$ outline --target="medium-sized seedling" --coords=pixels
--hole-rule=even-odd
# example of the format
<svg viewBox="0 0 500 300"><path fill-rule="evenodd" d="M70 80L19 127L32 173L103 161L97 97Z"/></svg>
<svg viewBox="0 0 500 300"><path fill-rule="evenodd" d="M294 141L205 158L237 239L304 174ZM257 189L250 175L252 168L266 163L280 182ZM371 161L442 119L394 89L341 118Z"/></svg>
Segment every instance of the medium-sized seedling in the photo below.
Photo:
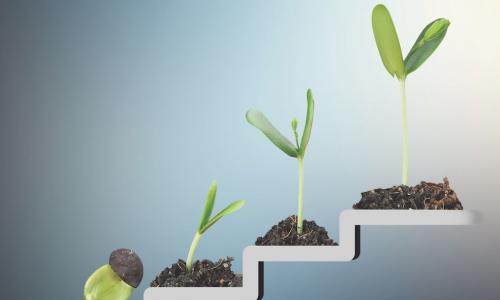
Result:
<svg viewBox="0 0 500 300"><path fill-rule="evenodd" d="M228 215L240 209L244 206L245 202L244 200L238 200L233 202L226 207L212 218L211 217L214 207L217 189L217 182L213 181L209 189L208 194L206 200L205 207L198 227L190 247L187 259L186 260L186 267L189 273L192 270L194 254L198 246L200 240L202 236L207 230L224 216Z"/></svg>
<svg viewBox="0 0 500 300"><path fill-rule="evenodd" d="M303 227L303 162L305 153L310 137L312 128L314 112L314 99L311 89L307 89L307 111L306 120L300 144L299 143L299 137L297 130L298 122L296 118L292 119L291 125L295 141L295 145L276 129L270 122L262 112L251 110L247 111L246 118L249 123L259 129L271 142L288 155L297 159L299 166L298 208L297 221L297 233L302 235Z"/></svg>
<svg viewBox="0 0 500 300"><path fill-rule="evenodd" d="M402 184L408 185L408 136L406 104L406 90L405 85L406 77L420 67L430 56L436 49L444 38L450 23L447 19L441 18L435 20L427 25L422 31L411 49L404 60L403 59L399 39L391 17L387 9L384 5L380 4L374 7L372 14L372 27L378 50L383 63L390 75L397 78L400 82L402 105L403 137L403 153L402 176Z"/></svg>

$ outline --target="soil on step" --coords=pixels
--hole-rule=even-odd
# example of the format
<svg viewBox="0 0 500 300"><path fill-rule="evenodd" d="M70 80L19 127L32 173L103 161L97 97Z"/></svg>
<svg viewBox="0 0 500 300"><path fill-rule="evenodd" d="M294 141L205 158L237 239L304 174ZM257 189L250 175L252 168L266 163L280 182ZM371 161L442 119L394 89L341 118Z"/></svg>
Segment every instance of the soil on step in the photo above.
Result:
<svg viewBox="0 0 500 300"><path fill-rule="evenodd" d="M300 235L297 234L297 217L293 215L284 220L280 221L278 225L274 225L263 237L258 237L254 245L263 246L286 245L307 245L311 246L316 245L323 245L327 246L339 245L329 238L328 233L324 227L320 227L313 221L303 220L303 233Z"/></svg>
<svg viewBox="0 0 500 300"><path fill-rule="evenodd" d="M361 193L362 197L360 201L352 206L355 209L412 209L451 210L462 210L463 208L455 192L450 188L448 179L444 178L442 183L422 182L415 186L400 185L385 189L377 189Z"/></svg>
<svg viewBox="0 0 500 300"><path fill-rule="evenodd" d="M184 260L179 259L177 263L167 268L158 275L156 277L150 284L151 287L242 287L242 276L234 273L231 269L233 258L228 257L225 259L221 259L217 262L213 262L209 260L196 261L191 272L187 272L186 264Z"/></svg>

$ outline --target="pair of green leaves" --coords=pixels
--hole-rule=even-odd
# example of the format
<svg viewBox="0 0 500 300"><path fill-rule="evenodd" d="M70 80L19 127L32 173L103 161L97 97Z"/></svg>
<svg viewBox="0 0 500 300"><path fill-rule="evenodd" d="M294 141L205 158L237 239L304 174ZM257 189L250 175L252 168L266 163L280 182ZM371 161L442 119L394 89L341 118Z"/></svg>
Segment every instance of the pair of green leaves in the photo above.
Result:
<svg viewBox="0 0 500 300"><path fill-rule="evenodd" d="M205 206L199 226L197 231L200 235L205 233L207 230L224 216L228 215L240 209L244 206L245 202L244 200L235 201L230 204L212 218L211 217L214 207L217 189L217 182L213 181L209 189L208 194L206 200Z"/></svg>
<svg viewBox="0 0 500 300"><path fill-rule="evenodd" d="M406 57L403 62L401 47L398 36L391 17L387 9L384 5L379 4L373 9L372 16L372 27L378 49L382 60L385 67L391 76L395 76L400 80L404 80L406 76L417 69L426 61L439 45L445 36L450 22L446 19L440 18L430 23L424 28Z"/></svg>
<svg viewBox="0 0 500 300"><path fill-rule="evenodd" d="M305 151L309 142L312 128L314 112L314 98L311 89L307 89L307 109L306 120L300 144L299 143L299 138L296 130L298 123L297 119L293 119L291 124L294 134L296 142L296 146L275 128L262 112L254 110L249 110L246 114L246 118L248 122L260 130L271 142L288 155L292 157L304 157Z"/></svg>

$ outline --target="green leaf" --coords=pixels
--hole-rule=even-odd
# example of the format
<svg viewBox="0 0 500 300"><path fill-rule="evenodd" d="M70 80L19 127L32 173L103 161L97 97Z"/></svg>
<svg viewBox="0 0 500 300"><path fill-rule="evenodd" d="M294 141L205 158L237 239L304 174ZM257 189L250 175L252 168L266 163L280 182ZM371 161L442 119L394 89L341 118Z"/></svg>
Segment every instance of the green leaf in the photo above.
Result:
<svg viewBox="0 0 500 300"><path fill-rule="evenodd" d="M295 117L293 120L292 118L291 125L292 129L295 133L296 132L298 124L298 121Z"/></svg>
<svg viewBox="0 0 500 300"><path fill-rule="evenodd" d="M83 296L84 300L128 300L134 291L134 288L125 283L113 270L109 264L107 264L96 270L88 279L84 286Z"/></svg>
<svg viewBox="0 0 500 300"><path fill-rule="evenodd" d="M378 50L383 63L385 67L391 76L395 76L401 80L405 78L405 71L399 39L391 17L387 9L384 5L380 4L374 7L372 14L372 27Z"/></svg>
<svg viewBox="0 0 500 300"><path fill-rule="evenodd" d="M249 110L246 114L246 118L248 122L263 132L268 138L271 142L288 155L292 157L297 157L298 153L294 145L273 126L265 116L264 114L258 111L253 110Z"/></svg>
<svg viewBox="0 0 500 300"><path fill-rule="evenodd" d="M449 20L443 18L439 18L426 26L420 34L415 43L406 57L404 61L405 69L406 74L409 74L417 69L425 62L441 43L445 36L448 28L450 24Z"/></svg>
<svg viewBox="0 0 500 300"><path fill-rule="evenodd" d="M240 209L244 206L245 202L244 200L238 200L230 204L225 208L221 211L204 226L199 233L201 234L205 233L208 229L218 221L224 216L228 215Z"/></svg>
<svg viewBox="0 0 500 300"><path fill-rule="evenodd" d="M296 118L293 118L291 122L291 125L293 132L296 144L297 149L299 149L300 148L298 140L298 135L297 131L298 121Z"/></svg>
<svg viewBox="0 0 500 300"><path fill-rule="evenodd" d="M214 206L217 189L217 183L214 179L212 182L207 195L206 200L205 206L199 226L197 232L201 232L202 228L208 223L212 213Z"/></svg>
<svg viewBox="0 0 500 300"><path fill-rule="evenodd" d="M313 95L311 89L307 89L307 111L306 120L303 133L299 152L303 157L305 153L305 151L309 142L312 128L314 113L314 100Z"/></svg>

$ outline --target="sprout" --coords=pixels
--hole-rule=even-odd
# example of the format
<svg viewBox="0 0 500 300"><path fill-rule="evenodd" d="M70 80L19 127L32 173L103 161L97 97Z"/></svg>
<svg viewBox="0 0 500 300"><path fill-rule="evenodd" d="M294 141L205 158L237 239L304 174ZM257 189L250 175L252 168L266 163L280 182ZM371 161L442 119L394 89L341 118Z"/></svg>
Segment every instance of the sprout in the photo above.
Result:
<svg viewBox="0 0 500 300"><path fill-rule="evenodd" d="M306 121L300 144L299 143L299 137L297 131L298 122L295 118L291 121L291 125L295 139L296 145L291 142L277 130L261 112L253 110L249 110L246 114L246 118L249 123L259 129L271 142L288 155L297 159L299 164L299 177L298 200L298 213L297 230L298 234L302 234L303 228L303 161L306 149L310 138L313 120L314 110L314 101L311 89L307 89L307 110Z"/></svg>
<svg viewBox="0 0 500 300"><path fill-rule="evenodd" d="M143 277L143 266L140 258L136 253L128 249L119 249L112 252L109 259L109 263L99 268L89 277L84 286L84 291L83 296L84 300L125 300L129 299L134 289L138 287Z"/></svg>
<svg viewBox="0 0 500 300"><path fill-rule="evenodd" d="M385 67L391 76L396 77L400 82L402 104L403 138L403 155L402 178L402 184L407 185L408 181L408 135L406 105L406 90L405 85L406 77L417 69L424 63L440 44L446 34L450 22L446 19L440 18L430 23L424 28L406 57L403 62L401 49L397 33L390 15L387 9L384 5L379 4L374 7L372 14L372 26L375 39L380 56Z"/></svg>
<svg viewBox="0 0 500 300"><path fill-rule="evenodd" d="M208 194L206 200L205 207L198 227L190 247L186 261L186 265L188 272L192 270L193 260L194 254L198 245L199 241L201 237L207 230L224 216L228 215L240 209L245 205L245 201L241 200L235 201L230 204L212 218L211 217L212 212L214 207L216 194L217 190L217 182L213 181L209 189Z"/></svg>

